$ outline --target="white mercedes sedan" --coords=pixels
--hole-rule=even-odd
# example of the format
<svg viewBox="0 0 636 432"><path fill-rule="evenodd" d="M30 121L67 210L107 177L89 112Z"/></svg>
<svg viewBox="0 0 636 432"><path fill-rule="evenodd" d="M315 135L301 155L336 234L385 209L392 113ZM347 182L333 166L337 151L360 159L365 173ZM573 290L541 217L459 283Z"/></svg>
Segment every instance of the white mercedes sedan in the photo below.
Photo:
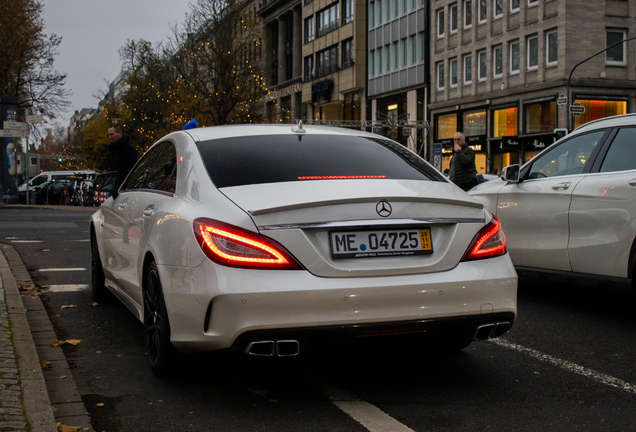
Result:
<svg viewBox="0 0 636 432"><path fill-rule="evenodd" d="M611 117L587 123L536 156L522 167L515 165L505 168L500 179L476 186L468 192L485 205L488 210L497 216L506 232L511 259L521 276L537 276L580 281L599 281L603 283L629 283L635 279L636 259L636 114Z"/></svg>
<svg viewBox="0 0 636 432"><path fill-rule="evenodd" d="M114 189L116 173L103 174L96 181L96 190L113 194L92 217L90 236L92 248L92 291L97 302L113 294L144 323L151 369L159 375L171 372L178 352L230 350L261 356L295 356L307 352L381 345L384 340L401 344L429 342L458 350L475 341L499 336L510 329L516 318L517 275L506 250L506 238L498 221L481 204L448 181L429 164L400 144L370 133L336 128L303 126L299 125L222 126L175 132L158 141L141 158L118 190Z"/></svg>

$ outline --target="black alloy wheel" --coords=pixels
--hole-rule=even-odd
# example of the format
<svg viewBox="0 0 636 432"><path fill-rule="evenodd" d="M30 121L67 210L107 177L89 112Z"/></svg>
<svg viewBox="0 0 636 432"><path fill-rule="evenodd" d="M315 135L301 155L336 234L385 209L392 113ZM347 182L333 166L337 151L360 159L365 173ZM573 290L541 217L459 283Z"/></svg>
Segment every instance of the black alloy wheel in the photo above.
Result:
<svg viewBox="0 0 636 432"><path fill-rule="evenodd" d="M170 325L163 296L163 292L156 264L154 260L147 268L144 280L144 326L146 338L146 347L151 369L155 375L162 377L170 376L174 373L178 352L170 342Z"/></svg>
<svg viewBox="0 0 636 432"><path fill-rule="evenodd" d="M100 257L96 239L94 234L91 231L91 284L93 300L99 303L107 303L112 297L112 295L105 285L105 277Z"/></svg>

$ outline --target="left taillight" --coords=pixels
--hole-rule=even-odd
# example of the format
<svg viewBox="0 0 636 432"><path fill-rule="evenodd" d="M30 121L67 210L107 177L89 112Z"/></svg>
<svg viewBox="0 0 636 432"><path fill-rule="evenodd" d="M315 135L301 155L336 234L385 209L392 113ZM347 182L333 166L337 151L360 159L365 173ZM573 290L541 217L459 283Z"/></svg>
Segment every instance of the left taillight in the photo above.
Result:
<svg viewBox="0 0 636 432"><path fill-rule="evenodd" d="M193 224L194 233L201 248L208 258L217 263L233 267L263 269L276 269L297 270L303 268L283 247L270 238L227 224L207 218L197 218Z"/></svg>
<svg viewBox="0 0 636 432"><path fill-rule="evenodd" d="M472 241L462 260L463 261L469 261L496 257L505 255L507 251L506 244L506 238L499 221L494 215L492 220L478 232Z"/></svg>

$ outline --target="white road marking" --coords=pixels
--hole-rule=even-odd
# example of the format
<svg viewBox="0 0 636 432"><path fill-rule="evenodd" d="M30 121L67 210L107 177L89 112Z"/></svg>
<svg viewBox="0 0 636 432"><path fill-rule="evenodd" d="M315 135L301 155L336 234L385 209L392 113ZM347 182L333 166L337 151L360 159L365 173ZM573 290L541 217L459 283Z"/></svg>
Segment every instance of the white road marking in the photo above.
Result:
<svg viewBox="0 0 636 432"><path fill-rule="evenodd" d="M11 243L42 243L45 241L41 240L11 240Z"/></svg>
<svg viewBox="0 0 636 432"><path fill-rule="evenodd" d="M5 237L5 240L15 240L20 238L21 237L17 237L11 236L13 237Z"/></svg>
<svg viewBox="0 0 636 432"><path fill-rule="evenodd" d="M391 417L375 406L367 402L363 401L341 389L323 385L326 396L339 408L371 432L414 432L414 431Z"/></svg>
<svg viewBox="0 0 636 432"><path fill-rule="evenodd" d="M528 348L500 339L492 339L491 342L503 347L515 350L529 355L537 359L551 364L574 373L591 379L605 385L611 386L632 394L636 394L636 385L627 382L622 380L582 366L580 365L545 354L533 349Z"/></svg>
<svg viewBox="0 0 636 432"><path fill-rule="evenodd" d="M91 240L89 239L83 239L79 240L71 240L74 242L88 242Z"/></svg>
<svg viewBox="0 0 636 432"><path fill-rule="evenodd" d="M88 284L68 284L66 285L53 285L45 286L44 289L50 292L73 292L82 291L88 289Z"/></svg>
<svg viewBox="0 0 636 432"><path fill-rule="evenodd" d="M86 271L86 268L49 268L45 269L40 269L37 271L42 272L53 272L72 271Z"/></svg>

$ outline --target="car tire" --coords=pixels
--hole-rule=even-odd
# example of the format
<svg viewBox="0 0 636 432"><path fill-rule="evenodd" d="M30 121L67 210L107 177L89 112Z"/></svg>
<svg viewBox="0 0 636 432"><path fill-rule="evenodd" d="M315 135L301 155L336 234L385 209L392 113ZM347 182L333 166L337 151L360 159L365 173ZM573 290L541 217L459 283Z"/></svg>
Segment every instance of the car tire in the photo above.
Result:
<svg viewBox="0 0 636 432"><path fill-rule="evenodd" d="M95 235L91 233L91 287L93 300L99 303L107 303L112 299L112 295L105 285L105 277Z"/></svg>
<svg viewBox="0 0 636 432"><path fill-rule="evenodd" d="M148 267L144 276L144 287L143 291L144 305L144 327L146 339L146 348L151 370L156 375L160 377L168 377L174 374L179 353L170 341L170 325L165 303L160 279L156 263L153 260Z"/></svg>

